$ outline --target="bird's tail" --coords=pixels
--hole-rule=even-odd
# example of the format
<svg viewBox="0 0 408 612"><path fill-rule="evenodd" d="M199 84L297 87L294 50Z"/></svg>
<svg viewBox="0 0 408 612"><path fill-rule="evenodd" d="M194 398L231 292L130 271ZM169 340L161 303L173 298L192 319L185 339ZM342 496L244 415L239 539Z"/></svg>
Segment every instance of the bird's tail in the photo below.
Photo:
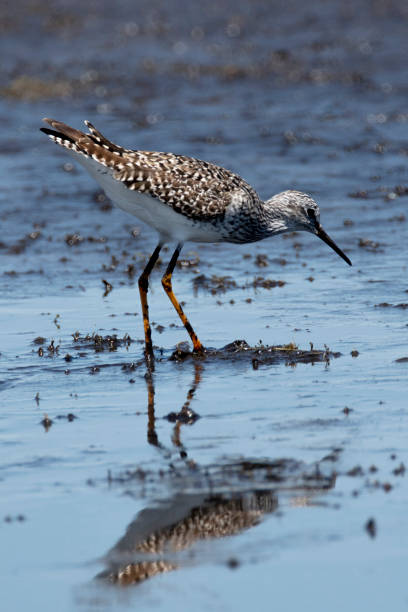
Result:
<svg viewBox="0 0 408 612"><path fill-rule="evenodd" d="M41 131L46 134L55 142L68 149L82 154L88 157L91 157L97 161L103 161L107 165L112 165L109 161L114 161L109 154L112 154L115 159L128 151L106 139L90 122L85 121L85 125L89 128L89 133L84 133L61 122L48 118L42 119L53 128L40 128Z"/></svg>

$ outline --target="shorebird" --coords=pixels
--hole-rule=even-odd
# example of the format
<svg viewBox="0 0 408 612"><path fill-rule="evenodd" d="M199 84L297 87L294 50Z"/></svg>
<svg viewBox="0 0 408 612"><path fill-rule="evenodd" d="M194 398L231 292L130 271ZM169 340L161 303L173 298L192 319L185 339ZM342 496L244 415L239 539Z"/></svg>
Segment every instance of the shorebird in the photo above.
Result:
<svg viewBox="0 0 408 612"><path fill-rule="evenodd" d="M99 184L115 205L133 215L156 230L159 236L158 243L138 281L143 316L146 358L153 359L153 352L147 298L149 276L157 261L164 243L173 242L177 245L162 279L162 285L190 336L195 352L204 351L203 347L181 307L172 290L172 274L184 243L190 241L209 243L225 242L242 244L254 242L289 231L307 231L319 237L350 265L351 261L321 227L319 206L308 194L293 190L286 190L263 202L254 189L239 176L220 166L204 161L176 154L126 149L113 143L106 138L88 121L84 122L90 132L84 133L56 120L44 118L51 128L41 128L53 141L65 148L80 162Z"/></svg>

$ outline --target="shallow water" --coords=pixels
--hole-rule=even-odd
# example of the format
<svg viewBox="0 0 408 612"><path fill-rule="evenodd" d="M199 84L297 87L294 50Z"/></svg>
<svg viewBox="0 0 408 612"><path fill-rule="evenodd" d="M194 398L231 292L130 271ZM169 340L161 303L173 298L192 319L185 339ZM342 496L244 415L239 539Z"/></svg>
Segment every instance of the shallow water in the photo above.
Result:
<svg viewBox="0 0 408 612"><path fill-rule="evenodd" d="M21 3L3 8L0 119L2 124L0 274L0 521L2 601L8 610L124 610L130 608L243 610L255 604L289 611L306 606L318 610L406 610L408 597L405 581L408 539L405 486L407 346L407 116L406 30L408 14L404 2L302 3L222 2L209 6L188 5L180 21L176 0L165 3L94 3L83 13L82 3ZM110 205L89 177L38 131L41 116L53 116L79 128L86 117L114 141L142 149L170 150L217 162L243 175L265 197L289 187L312 193L321 206L323 226L353 261L352 269L317 239L303 233L249 245L186 245L173 284L203 344L218 350L201 359L170 359L177 344L188 339L159 283L170 249L152 278L150 305L157 362L152 378L145 375L137 278L156 240L152 231ZM323 356L301 364L294 354L275 358L263 347L292 344ZM219 351L236 339L245 340L254 351ZM120 341L100 341L91 335L116 336ZM114 287L106 296L103 279ZM269 289L267 281L284 281Z"/></svg>

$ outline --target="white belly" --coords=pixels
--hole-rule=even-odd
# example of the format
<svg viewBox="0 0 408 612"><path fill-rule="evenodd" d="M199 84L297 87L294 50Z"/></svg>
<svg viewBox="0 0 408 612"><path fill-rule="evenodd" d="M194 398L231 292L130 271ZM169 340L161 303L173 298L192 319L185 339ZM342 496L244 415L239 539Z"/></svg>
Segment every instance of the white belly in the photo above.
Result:
<svg viewBox="0 0 408 612"><path fill-rule="evenodd" d="M222 242L222 235L209 223L200 223L189 219L180 213L175 212L172 207L149 195L128 189L122 182L118 181L112 177L112 171L96 161L73 152L75 159L81 163L99 184L108 196L116 206L129 213L156 230L163 241L170 241L183 242L187 241L204 242Z"/></svg>

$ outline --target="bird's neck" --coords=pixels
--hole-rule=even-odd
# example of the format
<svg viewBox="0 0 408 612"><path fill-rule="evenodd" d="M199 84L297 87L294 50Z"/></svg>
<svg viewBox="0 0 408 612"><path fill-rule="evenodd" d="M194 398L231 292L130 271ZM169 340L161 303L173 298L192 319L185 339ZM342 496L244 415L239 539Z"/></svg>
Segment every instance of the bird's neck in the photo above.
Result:
<svg viewBox="0 0 408 612"><path fill-rule="evenodd" d="M266 201L262 202L262 223L265 234L271 236L283 233L292 230L288 221L287 212L284 203L281 203L275 196Z"/></svg>
<svg viewBox="0 0 408 612"><path fill-rule="evenodd" d="M293 229L291 226L291 220L288 216L287 206L275 196L267 201L259 200L253 203L249 209L240 210L239 218L240 222L238 228L234 226L235 219L232 220L232 231L228 231L228 240L232 242L243 243L255 242ZM232 215L234 218L234 210Z"/></svg>

